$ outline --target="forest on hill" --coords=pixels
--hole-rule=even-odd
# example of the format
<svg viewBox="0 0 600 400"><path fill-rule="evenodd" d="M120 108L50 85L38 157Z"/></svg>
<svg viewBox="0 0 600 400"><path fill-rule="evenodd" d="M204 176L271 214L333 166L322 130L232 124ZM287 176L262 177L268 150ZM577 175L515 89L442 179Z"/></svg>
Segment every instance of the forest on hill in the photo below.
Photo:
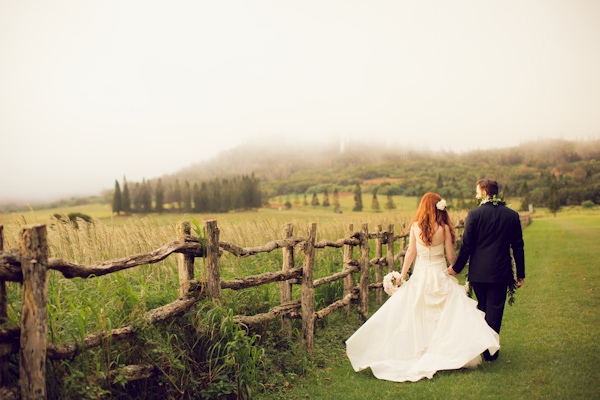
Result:
<svg viewBox="0 0 600 400"><path fill-rule="evenodd" d="M544 207L548 203L553 183L556 187L561 205L578 205L587 200L600 204L600 140L580 141L546 140L524 143L517 147L472 151L464 153L420 151L376 144L353 143L321 145L312 147L245 145L221 154L215 159L193 165L174 174L161 177L161 186L165 188L165 202L177 210L185 202L185 209L197 210L193 198L200 195L192 189L187 198L192 198L191 202L182 201L178 194L180 186L201 188L210 187L209 191L202 194L209 197L209 202L221 201L231 205L221 210L236 209L235 204L248 204L250 208L267 202L270 197L283 195L311 197L315 194L353 192L359 184L363 193L370 193L412 196L419 196L430 191L438 192L452 203L473 198L475 181L484 177L497 179L506 198L527 196L531 205ZM231 198L236 192L237 183L250 178L243 174L253 174L251 180L260 197L246 194L246 200ZM158 179L145 182L151 188L157 186ZM466 207L471 205L467 200Z"/></svg>
<svg viewBox="0 0 600 400"><path fill-rule="evenodd" d="M561 205L581 205L585 200L600 204L600 140L577 141L561 140L540 140L513 147L472 151L463 153L439 152L374 143L350 142L306 145L289 143L248 143L222 153L210 160L194 164L173 174L138 182L116 181L115 188L95 197L60 201L35 207L39 209L100 201L113 204L114 209L126 212L205 211L218 212L259 207L267 203L272 196L308 197L309 201L316 194L354 192L358 184L363 194L420 196L430 190L439 193L456 207L460 204L467 208L472 206L475 182L484 177L497 179L506 198L528 196L528 202L539 208L547 205L554 183Z"/></svg>

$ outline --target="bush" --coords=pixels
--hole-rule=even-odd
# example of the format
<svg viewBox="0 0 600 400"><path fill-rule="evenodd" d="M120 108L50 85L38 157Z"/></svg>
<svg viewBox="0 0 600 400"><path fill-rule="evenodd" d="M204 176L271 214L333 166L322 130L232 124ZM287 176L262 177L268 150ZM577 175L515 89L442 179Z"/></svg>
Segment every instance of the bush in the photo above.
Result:
<svg viewBox="0 0 600 400"><path fill-rule="evenodd" d="M77 220L77 219L81 219L85 221L86 222L91 223L93 218L87 215L78 212L74 212L67 215L56 213L52 215L57 219L57 220L67 222L67 219L73 223L76 228L78 227Z"/></svg>
<svg viewBox="0 0 600 400"><path fill-rule="evenodd" d="M587 200L582 203L582 208L586 208L587 209L592 208L596 205L595 204L594 202L590 200Z"/></svg>

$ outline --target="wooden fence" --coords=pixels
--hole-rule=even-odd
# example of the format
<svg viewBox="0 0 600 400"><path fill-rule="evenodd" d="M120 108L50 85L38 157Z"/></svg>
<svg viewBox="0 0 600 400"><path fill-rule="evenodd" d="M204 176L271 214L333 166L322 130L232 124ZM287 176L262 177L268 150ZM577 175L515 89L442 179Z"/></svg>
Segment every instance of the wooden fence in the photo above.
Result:
<svg viewBox="0 0 600 400"><path fill-rule="evenodd" d="M105 332L99 332L86 335L82 343L70 342L59 344L47 343L47 269L59 271L66 278L92 278L143 265L159 262L174 253L178 253L179 299L143 314L145 323L154 324L166 320L190 308L206 295L215 302L222 302L221 290L239 290L274 282L280 283L280 304L272 308L266 313L250 316L236 315L233 322L254 325L280 317L283 331L291 337L291 319L302 318L302 340L306 351L312 352L315 319L321 319L336 310L345 309L349 314L351 302L357 301L359 314L366 319L368 315L368 289L377 289L377 301L383 302L382 278L384 270L392 271L396 262L405 255L408 233L394 234L394 225L389 225L385 232L379 224L372 233L365 223L358 232L349 224L345 237L336 241L324 240L316 241L317 223L310 223L305 237L293 236L293 224L284 224L282 238L257 247L243 247L219 239L220 232L216 220L207 220L206 225L206 241L204 247L198 238L191 235L189 223L185 222L179 226L177 240L152 251L91 265L81 265L57 258L49 258L46 226L40 224L22 228L19 234L19 248L3 252L3 228L0 224L0 324L7 318L6 281L18 282L23 284L23 299L20 325L0 327L0 398L46 399L45 359L66 359L74 357L80 351L99 346L107 339L118 341L136 335L133 323ZM226 280L220 279L220 258L225 250L238 257L247 257L262 253L269 253L282 248L283 261L282 270ZM327 247L343 248L343 264L340 272L314 280L315 250ZM344 278L344 296L321 310L315 311L314 288ZM153 365L133 365L120 369L120 374L130 381L148 378L155 372ZM19 352L19 383L7 386L8 355ZM206 280L194 280L194 261L195 257L206 257ZM292 299L292 284L301 284L301 298ZM303 253L302 267L295 267L295 255ZM370 249L369 240L375 240L374 259L369 259ZM375 283L370 283L370 270L375 266ZM353 273L360 273L359 284L354 286ZM359 259L353 258L354 246L360 249ZM395 252L393 244L400 240L399 252ZM382 252L385 244L386 256Z"/></svg>

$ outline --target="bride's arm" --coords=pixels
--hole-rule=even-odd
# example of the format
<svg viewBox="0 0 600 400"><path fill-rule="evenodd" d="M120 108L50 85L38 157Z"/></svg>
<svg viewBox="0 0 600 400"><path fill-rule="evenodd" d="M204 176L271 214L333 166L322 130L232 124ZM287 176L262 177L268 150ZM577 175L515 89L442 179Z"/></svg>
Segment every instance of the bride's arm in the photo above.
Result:
<svg viewBox="0 0 600 400"><path fill-rule="evenodd" d="M456 255L454 247L454 243L452 241L452 237L450 231L450 227L446 225L444 226L445 234L445 251L446 257L448 261L451 266L455 264L457 258Z"/></svg>
<svg viewBox="0 0 600 400"><path fill-rule="evenodd" d="M416 240L414 230L414 226L411 226L410 230L409 241L409 245L404 258L404 262L401 273L401 277L397 280L402 280L407 273L410 267L416 256ZM397 281L397 285L401 284Z"/></svg>
<svg viewBox="0 0 600 400"><path fill-rule="evenodd" d="M450 232L450 227L445 226L446 231L445 242L445 249L446 257L451 266L448 269L448 273L455 276L458 275L452 268L456 262L457 259L455 251Z"/></svg>

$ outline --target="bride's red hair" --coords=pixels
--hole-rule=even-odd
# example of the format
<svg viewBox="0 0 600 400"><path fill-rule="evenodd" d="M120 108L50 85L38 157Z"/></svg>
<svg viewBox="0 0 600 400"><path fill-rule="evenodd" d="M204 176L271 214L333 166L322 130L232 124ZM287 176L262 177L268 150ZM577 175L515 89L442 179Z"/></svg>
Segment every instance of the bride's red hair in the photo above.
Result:
<svg viewBox="0 0 600 400"><path fill-rule="evenodd" d="M437 209L437 204L442 198L438 194L430 192L425 194L422 199L419 207L415 216L411 222L411 226L416 221L421 231L421 238L429 247L432 243L433 236L435 232L435 225L441 226L443 229L444 225L448 225L452 239L452 243L456 244L456 236L447 211L444 211Z"/></svg>

